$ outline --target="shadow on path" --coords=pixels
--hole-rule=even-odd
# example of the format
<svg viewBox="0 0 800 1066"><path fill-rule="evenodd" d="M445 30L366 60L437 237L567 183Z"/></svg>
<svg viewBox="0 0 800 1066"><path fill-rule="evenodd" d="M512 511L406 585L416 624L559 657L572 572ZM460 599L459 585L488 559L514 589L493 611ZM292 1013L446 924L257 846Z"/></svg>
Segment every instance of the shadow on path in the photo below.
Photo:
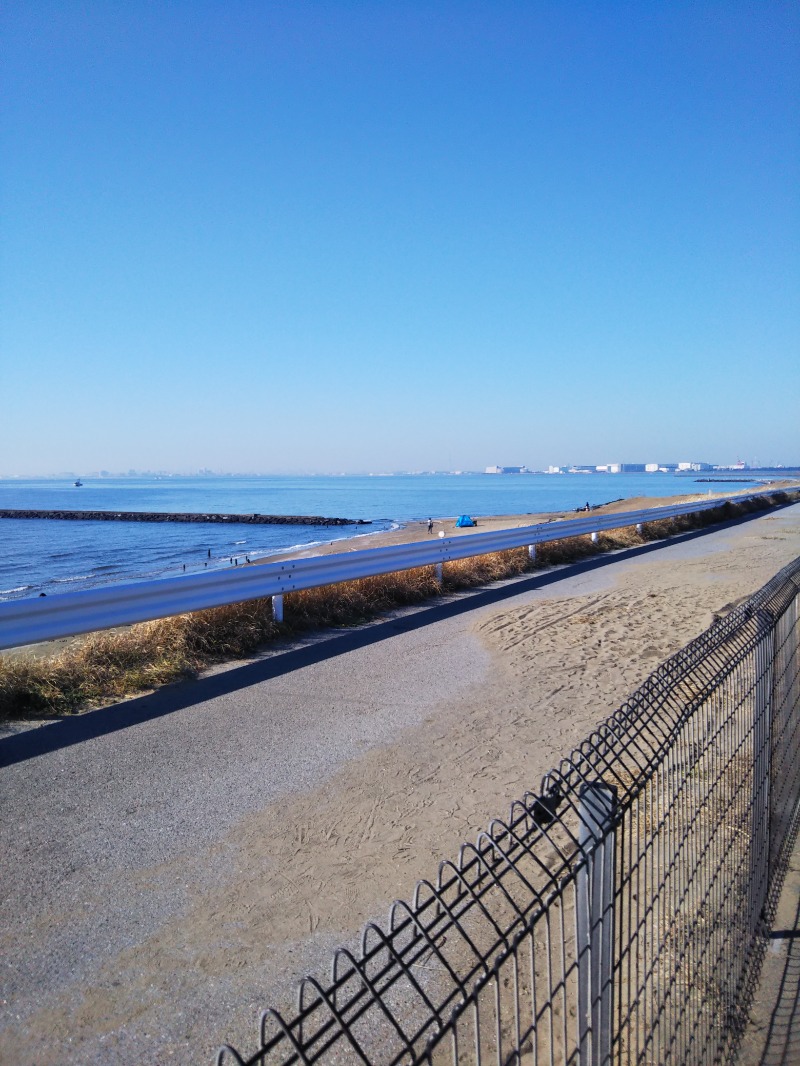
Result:
<svg viewBox="0 0 800 1066"><path fill-rule="evenodd" d="M761 1066L789 1066L800 1063L800 1024L798 1020L798 1006L800 1002L800 902L799 898L793 929L776 931L771 934L772 939L779 938L787 942L786 960L779 986L777 1000L770 1019L764 1053L760 1061Z"/></svg>
<svg viewBox="0 0 800 1066"><path fill-rule="evenodd" d="M11 765L143 723L215 698L227 695L293 671L376 643L402 632L413 631L479 608L499 604L522 593L543 589L567 579L611 566L618 562L643 557L669 546L685 543L765 516L766 512L760 511L709 527L685 533L637 547L596 556L584 561L497 583L491 586L457 593L426 606L415 607L352 630L312 634L307 645L283 650L270 648L263 658L184 682L166 686L153 693L67 718L0 739L0 767Z"/></svg>
<svg viewBox="0 0 800 1066"><path fill-rule="evenodd" d="M798 1066L800 1058L800 834L795 840L778 906L773 930L769 933L769 946L762 968L744 1039L737 1060L737 1066Z"/></svg>

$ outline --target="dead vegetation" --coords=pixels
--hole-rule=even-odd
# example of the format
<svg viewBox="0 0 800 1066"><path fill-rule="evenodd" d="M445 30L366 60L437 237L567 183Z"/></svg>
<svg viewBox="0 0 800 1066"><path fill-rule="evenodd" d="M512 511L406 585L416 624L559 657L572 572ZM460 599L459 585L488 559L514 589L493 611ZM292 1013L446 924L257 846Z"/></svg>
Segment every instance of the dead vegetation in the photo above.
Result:
<svg viewBox="0 0 800 1066"><path fill-rule="evenodd" d="M755 511L790 502L785 491L766 497L725 505L699 514L644 524L641 535L632 527L602 533L594 544L588 535L537 546L536 561L530 559L525 547L444 564L442 587L437 582L434 567L430 566L287 594L284 600L284 623L274 623L269 599L256 600L134 625L122 631L96 633L76 640L50 658L18 655L0 657L0 718L23 719L64 715L193 676L214 663L244 657L270 641L318 628L360 625L398 606L414 604L448 592L482 585L550 566L573 562L605 552L631 547Z"/></svg>

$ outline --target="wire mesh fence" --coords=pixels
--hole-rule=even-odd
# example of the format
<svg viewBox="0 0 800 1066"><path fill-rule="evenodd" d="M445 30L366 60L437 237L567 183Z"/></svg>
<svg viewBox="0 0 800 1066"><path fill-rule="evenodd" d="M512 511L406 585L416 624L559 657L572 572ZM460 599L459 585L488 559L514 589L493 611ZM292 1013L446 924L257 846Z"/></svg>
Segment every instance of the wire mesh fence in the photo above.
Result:
<svg viewBox="0 0 800 1066"><path fill-rule="evenodd" d="M295 1063L376 1064L485 1064L533 1066L700 1063L731 1060L736 1049L760 965L785 861L796 830L800 780L800 558L760 591L663 664L621 708L543 780L539 794L527 793L471 843L463 845L455 861L442 862L435 877L418 883L410 901L393 903L386 923L365 926L358 953L341 949L334 955L330 980L303 979L291 1018L269 1009L260 1018L258 1051L247 1059L227 1044L218 1054L217 1066L290 1066Z"/></svg>

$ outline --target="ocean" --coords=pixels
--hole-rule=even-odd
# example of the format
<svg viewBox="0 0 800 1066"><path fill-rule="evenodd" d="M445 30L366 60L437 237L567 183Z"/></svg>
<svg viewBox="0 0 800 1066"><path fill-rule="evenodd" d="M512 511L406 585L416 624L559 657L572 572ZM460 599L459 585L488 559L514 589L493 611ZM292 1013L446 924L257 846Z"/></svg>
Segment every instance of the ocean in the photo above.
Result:
<svg viewBox="0 0 800 1066"><path fill-rule="evenodd" d="M367 546L371 536L412 520L460 515L533 514L569 510L639 495L658 497L709 490L742 490L747 484L696 484L694 477L665 474L573 475L433 475L382 476L84 478L81 488L67 479L0 479L0 509L52 510L56 509L304 515L369 520L371 526L333 526L158 523L0 519L0 600L61 593L108 584L151 579L233 565L231 561L270 557L292 549L357 537Z"/></svg>

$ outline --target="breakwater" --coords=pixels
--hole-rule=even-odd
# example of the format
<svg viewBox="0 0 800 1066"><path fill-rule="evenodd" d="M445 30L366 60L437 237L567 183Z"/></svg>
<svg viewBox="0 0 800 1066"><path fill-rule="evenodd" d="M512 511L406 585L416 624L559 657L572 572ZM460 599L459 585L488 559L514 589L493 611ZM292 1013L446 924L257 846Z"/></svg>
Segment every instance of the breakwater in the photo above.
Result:
<svg viewBox="0 0 800 1066"><path fill-rule="evenodd" d="M1 509L0 518L88 521L207 523L326 526L371 525L369 520L317 516L267 515L257 513L237 514L203 513L188 512L180 513L150 512L66 510Z"/></svg>

